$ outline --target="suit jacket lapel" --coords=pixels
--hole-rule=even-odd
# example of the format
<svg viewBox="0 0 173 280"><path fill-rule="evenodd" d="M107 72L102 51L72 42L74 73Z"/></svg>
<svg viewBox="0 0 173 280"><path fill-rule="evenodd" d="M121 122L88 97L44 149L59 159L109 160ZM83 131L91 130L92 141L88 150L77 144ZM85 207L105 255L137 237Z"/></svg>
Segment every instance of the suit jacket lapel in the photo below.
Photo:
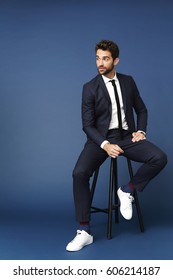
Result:
<svg viewBox="0 0 173 280"><path fill-rule="evenodd" d="M117 73L117 77L119 81L122 95L124 110L125 112L126 110L126 92L123 80L122 76Z"/></svg>
<svg viewBox="0 0 173 280"><path fill-rule="evenodd" d="M98 82L101 88L102 88L105 95L109 102L111 103L111 99L110 98L109 93L103 79L101 75L98 75Z"/></svg>

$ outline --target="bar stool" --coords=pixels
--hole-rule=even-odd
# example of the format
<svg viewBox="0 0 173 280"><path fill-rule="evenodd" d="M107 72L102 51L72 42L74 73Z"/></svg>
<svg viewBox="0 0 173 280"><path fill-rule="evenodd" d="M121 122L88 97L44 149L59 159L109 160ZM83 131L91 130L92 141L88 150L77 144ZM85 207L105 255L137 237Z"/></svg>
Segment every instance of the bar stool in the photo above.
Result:
<svg viewBox="0 0 173 280"><path fill-rule="evenodd" d="M107 214L108 216L107 229L107 239L111 239L112 237L112 214L114 210L115 212L115 223L119 223L119 207L117 191L118 187L118 159L116 158L111 158L110 167L109 188L108 208L99 208L92 205L96 186L99 173L99 168L94 172L92 184L91 189L91 213L95 213L102 212ZM137 191L135 191L134 194L134 203L136 207L137 214L140 228L141 232L144 232L144 226L141 212L138 198ZM127 158L128 172L129 172L130 180L133 176L133 171L131 161Z"/></svg>

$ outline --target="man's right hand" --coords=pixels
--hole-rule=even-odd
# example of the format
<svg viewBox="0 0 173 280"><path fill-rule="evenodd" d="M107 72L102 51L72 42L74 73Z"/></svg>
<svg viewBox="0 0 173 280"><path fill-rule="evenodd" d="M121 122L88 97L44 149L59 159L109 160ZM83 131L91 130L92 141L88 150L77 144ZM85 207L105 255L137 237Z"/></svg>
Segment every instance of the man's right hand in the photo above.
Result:
<svg viewBox="0 0 173 280"><path fill-rule="evenodd" d="M115 158L119 156L121 154L125 152L117 145L115 144L106 143L103 148L107 153L110 157Z"/></svg>

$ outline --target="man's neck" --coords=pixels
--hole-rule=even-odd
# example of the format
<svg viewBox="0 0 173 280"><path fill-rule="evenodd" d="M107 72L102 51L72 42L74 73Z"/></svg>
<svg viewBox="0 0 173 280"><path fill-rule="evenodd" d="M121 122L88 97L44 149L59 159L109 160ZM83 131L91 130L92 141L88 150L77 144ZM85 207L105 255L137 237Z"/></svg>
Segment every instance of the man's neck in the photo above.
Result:
<svg viewBox="0 0 173 280"><path fill-rule="evenodd" d="M113 79L114 78L116 74L114 70L113 72L108 73L107 75L102 75L110 79Z"/></svg>

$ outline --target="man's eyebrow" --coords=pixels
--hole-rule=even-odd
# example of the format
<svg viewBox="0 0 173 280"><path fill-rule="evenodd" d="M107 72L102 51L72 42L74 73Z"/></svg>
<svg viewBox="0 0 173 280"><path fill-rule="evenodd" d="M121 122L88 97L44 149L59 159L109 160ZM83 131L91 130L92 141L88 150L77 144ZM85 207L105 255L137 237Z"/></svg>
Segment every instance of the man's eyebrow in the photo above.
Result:
<svg viewBox="0 0 173 280"><path fill-rule="evenodd" d="M106 55L106 56L101 57L103 58L110 58L110 56ZM97 58L100 58L98 57L100 56L96 55Z"/></svg>

